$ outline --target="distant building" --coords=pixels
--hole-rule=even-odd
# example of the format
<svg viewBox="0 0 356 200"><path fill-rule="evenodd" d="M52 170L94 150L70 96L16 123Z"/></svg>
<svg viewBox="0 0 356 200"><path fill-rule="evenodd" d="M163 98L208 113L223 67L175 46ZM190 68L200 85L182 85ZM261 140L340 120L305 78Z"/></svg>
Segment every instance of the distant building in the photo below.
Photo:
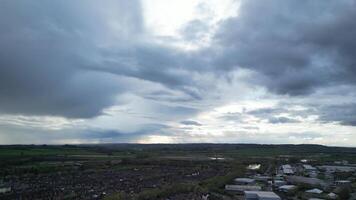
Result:
<svg viewBox="0 0 356 200"><path fill-rule="evenodd" d="M290 175L294 174L293 167L292 169L291 165L287 164L286 165L282 165L281 167L282 173L286 175Z"/></svg>
<svg viewBox="0 0 356 200"><path fill-rule="evenodd" d="M11 191L11 187L9 186L8 186L2 185L4 186L0 186L0 194L6 193Z"/></svg>
<svg viewBox="0 0 356 200"><path fill-rule="evenodd" d="M312 172L308 172L309 177L316 178L318 177L318 172L316 171L310 171Z"/></svg>
<svg viewBox="0 0 356 200"><path fill-rule="evenodd" d="M265 176L257 175L252 178L256 180L256 181L267 182L270 180L272 180L272 177L270 176Z"/></svg>
<svg viewBox="0 0 356 200"><path fill-rule="evenodd" d="M345 165L349 164L349 162L345 160L341 160L343 161L334 161L335 164L341 165Z"/></svg>
<svg viewBox="0 0 356 200"><path fill-rule="evenodd" d="M281 175L278 174L272 178L275 180L284 180L284 177Z"/></svg>
<svg viewBox="0 0 356 200"><path fill-rule="evenodd" d="M263 191L245 191L245 200L281 200L281 199L278 195L273 192Z"/></svg>
<svg viewBox="0 0 356 200"><path fill-rule="evenodd" d="M286 178L287 182L294 184L306 184L312 186L322 186L322 187L326 186L326 184L325 182L321 180L316 178L312 178L300 176L287 176Z"/></svg>
<svg viewBox="0 0 356 200"><path fill-rule="evenodd" d="M305 191L306 193L317 194L322 194L323 192L323 191L317 188L313 188L315 189L312 189Z"/></svg>
<svg viewBox="0 0 356 200"><path fill-rule="evenodd" d="M255 184L255 180L250 178L235 178L234 181L237 185L251 185Z"/></svg>
<svg viewBox="0 0 356 200"><path fill-rule="evenodd" d="M331 192L332 193L327 194L328 199L337 199L338 198L338 194L337 196L336 194Z"/></svg>
<svg viewBox="0 0 356 200"><path fill-rule="evenodd" d="M310 165L304 164L306 165L303 165L304 170L308 172L312 171L316 171L318 169Z"/></svg>
<svg viewBox="0 0 356 200"><path fill-rule="evenodd" d="M253 185L226 185L225 188L226 191L229 191L243 194L245 190L246 191L260 191L263 189L259 186Z"/></svg>
<svg viewBox="0 0 356 200"><path fill-rule="evenodd" d="M317 178L316 177L318 176L318 172L317 168L314 167L310 165L306 164L302 166L304 167L303 168L305 172L306 172L309 177Z"/></svg>
<svg viewBox="0 0 356 200"><path fill-rule="evenodd" d="M337 180L336 182L335 180L335 185L338 186L351 186L351 181L347 180Z"/></svg>
<svg viewBox="0 0 356 200"><path fill-rule="evenodd" d="M284 192L289 192L294 190L298 187L294 185L282 185L284 186L280 186L278 189L279 191Z"/></svg>
<svg viewBox="0 0 356 200"><path fill-rule="evenodd" d="M321 165L323 166L318 166L319 169L325 170L325 171L330 173L337 172L354 172L356 171L356 167L348 166L337 166L325 165Z"/></svg>
<svg viewBox="0 0 356 200"><path fill-rule="evenodd" d="M279 187L280 186L286 185L287 184L286 181L282 180L274 180L274 187L275 186ZM272 185L273 183L272 181L267 182Z"/></svg>

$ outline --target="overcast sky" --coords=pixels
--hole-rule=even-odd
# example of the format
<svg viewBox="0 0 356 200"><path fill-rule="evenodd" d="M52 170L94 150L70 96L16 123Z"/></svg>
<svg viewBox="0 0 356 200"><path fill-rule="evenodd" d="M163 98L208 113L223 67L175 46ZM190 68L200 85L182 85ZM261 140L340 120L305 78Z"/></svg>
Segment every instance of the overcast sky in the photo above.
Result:
<svg viewBox="0 0 356 200"><path fill-rule="evenodd" d="M106 0L101 2L93 0L0 0L0 144L50 144L135 142L144 143L218 142L237 143L310 143L341 146L356 146L356 1L352 0L179 0Z"/></svg>

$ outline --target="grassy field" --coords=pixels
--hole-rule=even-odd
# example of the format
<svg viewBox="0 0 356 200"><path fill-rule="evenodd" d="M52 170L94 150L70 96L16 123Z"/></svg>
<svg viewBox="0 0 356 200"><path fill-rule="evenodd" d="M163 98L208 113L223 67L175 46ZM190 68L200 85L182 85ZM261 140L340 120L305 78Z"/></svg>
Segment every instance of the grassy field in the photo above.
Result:
<svg viewBox="0 0 356 200"><path fill-rule="evenodd" d="M169 145L163 144L152 145L124 144L110 144L106 145L65 145L57 146L43 145L39 146L35 145L29 145L23 146L19 145L9 146L0 146L0 157L7 157L11 158L26 157L61 156L88 157L103 159L107 157L116 157L120 158L129 157L135 157L140 159L145 158L165 158L189 160L190 159L208 159L216 157L221 157L227 159L237 159L247 157L252 158L259 158L292 157L304 157L321 159L324 161L329 160L342 159L352 161L356 161L356 149L352 148L330 147L318 145L264 145L242 144L180 144Z"/></svg>
<svg viewBox="0 0 356 200"><path fill-rule="evenodd" d="M90 154L99 154L99 152L96 152L95 149L91 148L73 146L65 145L61 146L39 145L11 145L9 146L0 146L0 156L46 156L63 155Z"/></svg>

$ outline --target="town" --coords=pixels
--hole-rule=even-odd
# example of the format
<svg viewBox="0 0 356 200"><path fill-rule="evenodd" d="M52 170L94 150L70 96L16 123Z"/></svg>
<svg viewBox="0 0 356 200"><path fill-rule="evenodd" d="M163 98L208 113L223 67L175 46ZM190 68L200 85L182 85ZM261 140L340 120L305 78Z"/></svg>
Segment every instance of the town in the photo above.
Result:
<svg viewBox="0 0 356 200"><path fill-rule="evenodd" d="M8 200L13 199L103 199L112 200L116 199L149 200L256 200L306 200L329 199L343 200L356 199L356 167L355 160L356 150L348 149L347 153L339 154L346 149L313 145L269 145L217 144L144 145L134 144L118 145L67 146L0 146L1 161L0 166L0 199Z"/></svg>
<svg viewBox="0 0 356 200"><path fill-rule="evenodd" d="M260 164L255 164L248 167L249 171L245 177L239 177L234 179L233 184L225 185L225 190L240 196L236 199L255 200L274 200L289 199L293 200L302 199L314 200L327 199L349 199L356 179L356 164L349 164L348 161L336 161L333 163L329 163L326 165L319 165L315 167L310 163L317 163L312 160L303 159L296 163L292 164L288 164L288 159L285 159L285 164L279 166L275 170L277 171L268 171L263 174L255 173L254 171L260 168Z"/></svg>

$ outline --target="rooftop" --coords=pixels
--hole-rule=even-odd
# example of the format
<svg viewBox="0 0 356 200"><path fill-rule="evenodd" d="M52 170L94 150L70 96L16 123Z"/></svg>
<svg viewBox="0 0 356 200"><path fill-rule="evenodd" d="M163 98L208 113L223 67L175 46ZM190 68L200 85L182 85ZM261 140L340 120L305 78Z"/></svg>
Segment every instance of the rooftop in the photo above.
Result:
<svg viewBox="0 0 356 200"><path fill-rule="evenodd" d="M293 174L294 172L292 169L288 168L283 168L283 173L286 174Z"/></svg>
<svg viewBox="0 0 356 200"><path fill-rule="evenodd" d="M349 172L356 171L356 167L350 166L341 166L325 165L321 165L323 166L318 166L318 168L324 169L328 171L340 171Z"/></svg>
<svg viewBox="0 0 356 200"><path fill-rule="evenodd" d="M317 188L313 188L315 189L311 189L304 192L309 193L319 194L323 193L323 191Z"/></svg>
<svg viewBox="0 0 356 200"><path fill-rule="evenodd" d="M245 195L254 195L258 198L271 198L280 199L280 197L276 194L274 192L264 191L245 191Z"/></svg>
<svg viewBox="0 0 356 200"><path fill-rule="evenodd" d="M321 180L316 178L312 178L300 176L287 176L286 178L288 182L295 183L303 183L313 185L325 185L325 182Z"/></svg>
<svg viewBox="0 0 356 200"><path fill-rule="evenodd" d="M294 185L282 185L284 186L280 186L279 189L286 190L290 190L296 188L296 186Z"/></svg>
<svg viewBox="0 0 356 200"><path fill-rule="evenodd" d="M251 183L255 181L254 179L248 178L235 178L234 181L237 182Z"/></svg>
<svg viewBox="0 0 356 200"><path fill-rule="evenodd" d="M291 165L287 164L286 165L282 165L282 168L285 169L292 169Z"/></svg>
<svg viewBox="0 0 356 200"><path fill-rule="evenodd" d="M316 168L310 165L303 165L303 168L307 170L316 170Z"/></svg>
<svg viewBox="0 0 356 200"><path fill-rule="evenodd" d="M248 190L253 191L259 191L263 189L259 186L249 185L226 185L225 188L225 190L238 191L244 191Z"/></svg>

